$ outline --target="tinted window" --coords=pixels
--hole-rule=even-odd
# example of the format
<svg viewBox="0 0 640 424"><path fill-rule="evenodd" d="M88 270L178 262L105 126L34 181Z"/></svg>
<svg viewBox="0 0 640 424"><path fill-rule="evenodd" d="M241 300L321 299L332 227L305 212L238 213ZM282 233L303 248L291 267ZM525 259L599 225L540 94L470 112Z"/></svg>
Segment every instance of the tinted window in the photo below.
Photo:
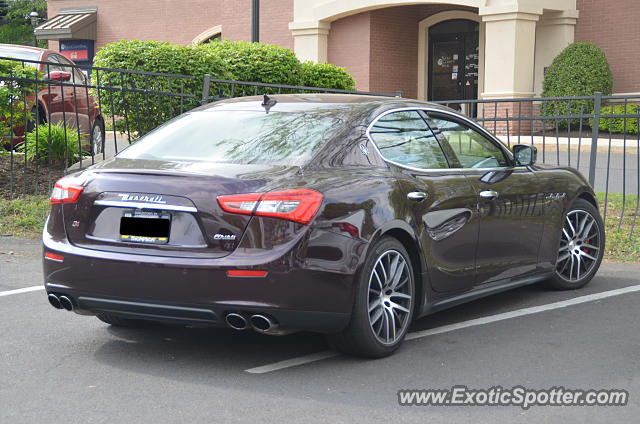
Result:
<svg viewBox="0 0 640 424"><path fill-rule="evenodd" d="M448 164L441 148L434 135L417 111L400 111L388 114L379 119L370 130L370 135L385 159L404 165L422 169L447 168Z"/></svg>
<svg viewBox="0 0 640 424"><path fill-rule="evenodd" d="M448 143L463 168L487 168L508 166L508 163L501 149L495 144L471 128L461 123L453 121L438 118L430 117L429 122L434 131L442 136L442 141Z"/></svg>
<svg viewBox="0 0 640 424"><path fill-rule="evenodd" d="M119 155L120 158L160 160L201 161L248 164L253 163L285 164L300 165L309 160L314 152L339 128L342 121L336 117L337 112L290 113L239 111L204 111L184 114L149 133Z"/></svg>

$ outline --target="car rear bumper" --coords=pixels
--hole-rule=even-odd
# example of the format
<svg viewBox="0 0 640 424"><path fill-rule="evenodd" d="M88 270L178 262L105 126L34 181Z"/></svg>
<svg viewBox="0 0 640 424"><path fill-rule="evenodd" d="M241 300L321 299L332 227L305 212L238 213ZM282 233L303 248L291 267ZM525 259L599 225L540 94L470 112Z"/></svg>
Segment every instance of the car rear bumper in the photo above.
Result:
<svg viewBox="0 0 640 424"><path fill-rule="evenodd" d="M42 259L46 292L71 297L76 313L87 315L106 313L128 318L164 321L193 325L226 326L225 318L228 313L238 313L246 315L263 314L275 319L280 328L324 332L337 332L348 324L352 307L354 275L305 269L303 260L292 266L290 258L284 257L279 261L248 267L245 256L239 257L236 267L232 254L220 260L206 260L130 255L81 248L62 240L52 240L46 233L43 237L44 251L64 256L63 262ZM264 277L229 277L226 270L239 268L265 270L269 273Z"/></svg>

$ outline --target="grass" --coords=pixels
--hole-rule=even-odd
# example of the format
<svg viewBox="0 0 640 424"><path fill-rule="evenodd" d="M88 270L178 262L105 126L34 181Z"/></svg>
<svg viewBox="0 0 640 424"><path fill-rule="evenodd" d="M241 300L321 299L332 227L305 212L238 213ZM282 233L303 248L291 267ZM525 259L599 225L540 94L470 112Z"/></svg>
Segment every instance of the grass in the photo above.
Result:
<svg viewBox="0 0 640 424"><path fill-rule="evenodd" d="M606 246L604 260L610 262L640 262L640 216L637 217L632 237L630 233L636 209L637 195L629 195L625 197L625 209L621 225L620 220L623 202L622 194L616 193L610 193L607 197L606 220L605 228L606 234ZM0 235L8 235L31 238L39 238L50 207L48 197L42 196L26 196L28 197L11 200L0 199ZM604 193L597 193L601 214L604 214Z"/></svg>
<svg viewBox="0 0 640 424"><path fill-rule="evenodd" d="M623 207L623 195L619 193L610 193L607 195L605 228L606 236L606 246L604 260L611 262L640 262L640 216L636 217L633 229L633 235L630 234L636 212L636 207L638 199L638 195L626 195L624 201L624 214L620 220ZM597 197L599 201L601 214L605 214L605 193L597 193Z"/></svg>
<svg viewBox="0 0 640 424"><path fill-rule="evenodd" d="M0 235L10 235L19 237L34 238L39 238L45 221L50 209L49 197L44 196L26 196L28 197L9 200L0 198Z"/></svg>

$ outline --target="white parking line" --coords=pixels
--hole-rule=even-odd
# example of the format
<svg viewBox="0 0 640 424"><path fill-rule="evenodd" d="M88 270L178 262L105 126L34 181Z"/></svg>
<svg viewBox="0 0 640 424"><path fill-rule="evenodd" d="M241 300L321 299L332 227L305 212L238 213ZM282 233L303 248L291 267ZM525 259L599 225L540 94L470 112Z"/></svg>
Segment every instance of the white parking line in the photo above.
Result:
<svg viewBox="0 0 640 424"><path fill-rule="evenodd" d="M44 289L44 285L37 285L39 286L34 286L23 288L5 291L0 292L0 297L13 295L16 294L26 293L35 291L42 290Z"/></svg>
<svg viewBox="0 0 640 424"><path fill-rule="evenodd" d="M640 284L628 287L582 296L563 301L532 307L517 310L479 318L406 334L406 340L413 340L466 328L533 314L599 300L624 294L636 292L640 292ZM245 370L246 372L254 374L262 374L326 359L338 356L341 354L331 350L327 350L311 354Z"/></svg>

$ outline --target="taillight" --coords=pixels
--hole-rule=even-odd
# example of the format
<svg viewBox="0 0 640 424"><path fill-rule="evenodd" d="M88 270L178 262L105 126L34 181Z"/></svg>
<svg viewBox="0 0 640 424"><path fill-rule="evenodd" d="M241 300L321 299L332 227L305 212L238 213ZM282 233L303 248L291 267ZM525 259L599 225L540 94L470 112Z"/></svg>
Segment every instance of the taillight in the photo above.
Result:
<svg viewBox="0 0 640 424"><path fill-rule="evenodd" d="M289 190L265 193L266 194L255 193L228 195L217 196L217 199L222 209L228 212L233 213L280 218L300 223L305 225L309 224L318 211L322 202L323 198L322 194L314 190L308 189L295 189Z"/></svg>
<svg viewBox="0 0 640 424"><path fill-rule="evenodd" d="M76 184L74 179L68 177L64 177L56 182L50 198L50 204L75 203L78 199L84 188L83 186Z"/></svg>

